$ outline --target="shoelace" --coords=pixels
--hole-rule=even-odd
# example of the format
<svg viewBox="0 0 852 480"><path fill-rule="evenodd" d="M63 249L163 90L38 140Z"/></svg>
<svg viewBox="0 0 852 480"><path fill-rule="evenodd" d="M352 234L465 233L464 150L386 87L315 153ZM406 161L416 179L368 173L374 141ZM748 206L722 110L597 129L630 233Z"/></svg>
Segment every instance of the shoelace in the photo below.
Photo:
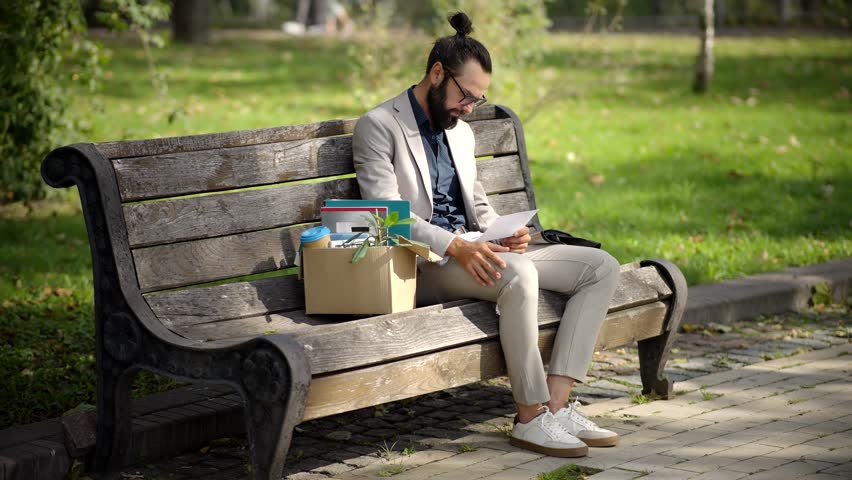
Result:
<svg viewBox="0 0 852 480"><path fill-rule="evenodd" d="M541 419L541 425L543 430L550 435L553 440L559 440L567 437L569 438L573 436L559 421L557 421L547 407L542 407L546 410Z"/></svg>
<svg viewBox="0 0 852 480"><path fill-rule="evenodd" d="M599 428L596 424L587 418L576 409L581 405L579 400L575 400L575 402L571 404L571 411L570 413L572 420L580 424L587 429L594 430Z"/></svg>

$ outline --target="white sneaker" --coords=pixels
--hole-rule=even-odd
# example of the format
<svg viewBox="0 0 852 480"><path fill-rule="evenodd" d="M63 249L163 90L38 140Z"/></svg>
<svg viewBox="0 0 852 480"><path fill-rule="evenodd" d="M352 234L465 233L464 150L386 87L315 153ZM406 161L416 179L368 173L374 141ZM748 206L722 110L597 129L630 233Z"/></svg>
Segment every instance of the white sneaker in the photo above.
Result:
<svg viewBox="0 0 852 480"><path fill-rule="evenodd" d="M587 418L577 410L580 405L580 401L576 400L568 406L558 410L553 416L565 429L591 447L609 447L614 446L618 443L619 437L617 433L599 427L592 421Z"/></svg>
<svg viewBox="0 0 852 480"><path fill-rule="evenodd" d="M526 424L522 423L515 423L510 439L510 444L515 446L551 456L560 457L581 457L588 454L588 446L566 430L548 409L544 407L545 411Z"/></svg>
<svg viewBox="0 0 852 480"><path fill-rule="evenodd" d="M304 25L300 22L286 21L282 26L282 30L286 33L292 35L304 35L306 30Z"/></svg>

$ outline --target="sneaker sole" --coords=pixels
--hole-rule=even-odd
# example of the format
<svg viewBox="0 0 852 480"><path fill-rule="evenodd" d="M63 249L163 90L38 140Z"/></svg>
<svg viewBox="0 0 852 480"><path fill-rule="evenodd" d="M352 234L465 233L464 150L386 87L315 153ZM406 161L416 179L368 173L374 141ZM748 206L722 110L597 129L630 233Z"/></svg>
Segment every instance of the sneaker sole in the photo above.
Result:
<svg viewBox="0 0 852 480"><path fill-rule="evenodd" d="M589 438L577 437L582 441L590 447L612 447L617 445L619 440L618 435L613 437L601 438Z"/></svg>
<svg viewBox="0 0 852 480"><path fill-rule="evenodd" d="M546 447L513 437L510 437L510 444L517 447L554 457L569 458L582 457L588 455L588 447L584 446L573 448L564 448L562 449Z"/></svg>

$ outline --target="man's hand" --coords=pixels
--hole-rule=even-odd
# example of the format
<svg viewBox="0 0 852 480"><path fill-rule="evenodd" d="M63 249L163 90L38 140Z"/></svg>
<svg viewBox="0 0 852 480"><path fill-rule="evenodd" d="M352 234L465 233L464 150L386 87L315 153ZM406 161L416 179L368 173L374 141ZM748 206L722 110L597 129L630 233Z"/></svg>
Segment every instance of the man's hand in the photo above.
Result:
<svg viewBox="0 0 852 480"><path fill-rule="evenodd" d="M458 263L482 286L495 286L494 280L501 278L500 272L495 269L495 265L501 269L506 267L505 262L494 252L508 252L509 248L488 242L472 242L456 237L446 250L446 254L455 258Z"/></svg>
<svg viewBox="0 0 852 480"><path fill-rule="evenodd" d="M531 239L528 227L524 226L514 233L513 236L502 239L501 240L502 245L508 247L510 252L521 254L525 252Z"/></svg>

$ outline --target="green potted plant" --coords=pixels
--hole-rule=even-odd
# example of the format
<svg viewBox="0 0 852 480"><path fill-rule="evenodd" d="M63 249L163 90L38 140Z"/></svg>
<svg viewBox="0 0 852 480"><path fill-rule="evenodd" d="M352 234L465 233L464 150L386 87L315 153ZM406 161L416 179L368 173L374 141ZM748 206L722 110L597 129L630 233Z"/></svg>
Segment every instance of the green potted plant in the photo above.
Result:
<svg viewBox="0 0 852 480"><path fill-rule="evenodd" d="M391 236L388 232L390 228L394 226L411 224L415 222L414 218L399 219L399 213L394 211L389 213L385 218L375 214L365 217L369 222L371 226L371 233L375 231L375 234L369 237L362 243L358 247L352 256L351 263L356 263L366 256L367 249L371 247L397 245L401 243L409 243L429 249L429 245L411 240L395 234Z"/></svg>

